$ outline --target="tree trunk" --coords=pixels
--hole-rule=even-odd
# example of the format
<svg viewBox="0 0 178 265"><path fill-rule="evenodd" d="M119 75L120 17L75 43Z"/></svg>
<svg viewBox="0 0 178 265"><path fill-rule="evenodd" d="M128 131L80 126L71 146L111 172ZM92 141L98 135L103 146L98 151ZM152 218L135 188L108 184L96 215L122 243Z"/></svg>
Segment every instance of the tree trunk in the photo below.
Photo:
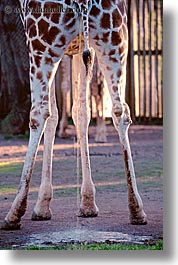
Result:
<svg viewBox="0 0 178 265"><path fill-rule="evenodd" d="M0 4L0 10L1 14L0 21L0 131L4 133L16 134L20 133L24 133L28 129L28 125L30 105L30 96L29 73L29 61L25 35L22 22L21 21L19 13L15 12L19 6L18 1L10 0L3 0ZM10 7L10 10L7 8Z"/></svg>

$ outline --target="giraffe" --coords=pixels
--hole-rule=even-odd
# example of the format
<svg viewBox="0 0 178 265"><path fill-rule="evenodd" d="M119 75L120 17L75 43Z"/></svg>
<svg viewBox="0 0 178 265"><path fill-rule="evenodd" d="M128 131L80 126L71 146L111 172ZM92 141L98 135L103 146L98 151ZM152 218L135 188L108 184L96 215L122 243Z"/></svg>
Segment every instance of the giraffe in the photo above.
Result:
<svg viewBox="0 0 178 265"><path fill-rule="evenodd" d="M75 86L75 91L72 115L80 145L82 168L81 202L78 215L82 217L94 217L98 215L98 208L95 201L95 187L92 179L88 143L88 127L90 119L90 111L88 101L88 92L95 52L97 57L100 68L106 80L112 101L112 116L114 124L119 136L124 160L128 190L128 205L130 213L130 220L131 224L147 224L147 218L143 208L143 204L137 188L134 168L128 135L128 129L131 121L129 108L125 101L126 62L128 47L128 39L126 5L125 0L94 0L90 1L82 0L20 0L21 6L24 12L22 17L27 38L27 43L29 51L30 70L31 103L30 120L29 124L30 130L30 135L27 153L22 171L18 192L9 211L6 216L1 228L6 230L19 229L21 225L21 219L25 212L27 207L27 199L31 178L39 144L42 136L44 132L44 148L42 176L38 197L32 216L32 220L49 220L52 215L50 207L50 203L52 196L52 153L56 126L58 121L53 81L54 76L59 63L64 53L72 53L79 66L78 81ZM75 67L74 71L78 71Z"/></svg>
<svg viewBox="0 0 178 265"><path fill-rule="evenodd" d="M96 106L96 126L95 141L98 142L107 142L106 126L105 123L103 107L103 90L104 82L102 73L99 71L96 56L95 56L93 68L93 73L92 78L90 82L90 92L91 94L94 98ZM61 119L59 123L59 127L56 132L56 135L61 138L65 138L68 137L67 132L66 134L67 124L67 94L70 88L70 83L72 78L72 80L73 85L77 80L77 75L76 77L72 75L72 77L70 77L70 71L71 73L70 67L71 59L68 55L64 55L60 64L61 82L62 105L61 112ZM72 62L73 68L78 67L77 65L73 65L73 63Z"/></svg>
<svg viewBox="0 0 178 265"><path fill-rule="evenodd" d="M71 78L70 74L71 72L70 67L71 59L68 55L64 55L61 61L59 66L60 68L60 78L61 90L60 99L62 102L62 106L60 110L60 114L61 118L59 122L59 128L57 128L56 133L57 136L61 138L67 138L68 136L66 132L67 126L67 94L70 89L71 82Z"/></svg>
<svg viewBox="0 0 178 265"><path fill-rule="evenodd" d="M98 66L97 57L95 56L93 68L93 75L90 84L91 95L94 97L96 106L96 127L95 142L107 142L107 136L105 120L104 113L104 105L103 107L104 101L103 103L104 97L104 79L102 74Z"/></svg>

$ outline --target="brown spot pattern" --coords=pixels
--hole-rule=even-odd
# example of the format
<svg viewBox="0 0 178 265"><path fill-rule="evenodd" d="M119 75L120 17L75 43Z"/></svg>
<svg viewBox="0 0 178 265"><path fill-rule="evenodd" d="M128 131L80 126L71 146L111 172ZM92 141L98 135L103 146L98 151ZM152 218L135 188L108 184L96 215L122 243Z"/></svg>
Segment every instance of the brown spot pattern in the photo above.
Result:
<svg viewBox="0 0 178 265"><path fill-rule="evenodd" d="M111 5L112 1L103 0L102 2L102 6L104 10L105 9L109 10L111 7Z"/></svg>
<svg viewBox="0 0 178 265"><path fill-rule="evenodd" d="M55 23L56 24L60 23L59 22L60 13L55 13L51 14L51 21Z"/></svg>
<svg viewBox="0 0 178 265"><path fill-rule="evenodd" d="M35 67L33 65L31 68L31 73L34 74L35 72Z"/></svg>
<svg viewBox="0 0 178 265"><path fill-rule="evenodd" d="M53 62L51 58L45 57L45 63L52 66Z"/></svg>
<svg viewBox="0 0 178 265"><path fill-rule="evenodd" d="M110 14L106 13L104 13L101 19L101 20L100 24L102 28L106 29L110 29Z"/></svg>
<svg viewBox="0 0 178 265"><path fill-rule="evenodd" d="M59 38L59 42L61 42L61 44L56 44L55 47L61 48L65 45L66 41L66 39L64 35L63 35Z"/></svg>
<svg viewBox="0 0 178 265"><path fill-rule="evenodd" d="M69 24L65 25L65 29L68 30L70 30L75 24L75 20L73 19Z"/></svg>
<svg viewBox="0 0 178 265"><path fill-rule="evenodd" d="M120 27L122 23L122 18L119 13L117 9L115 9L112 14L112 17L113 27L116 28Z"/></svg>
<svg viewBox="0 0 178 265"><path fill-rule="evenodd" d="M90 13L90 16L95 16L95 17L99 15L100 11L96 6L93 6Z"/></svg>
<svg viewBox="0 0 178 265"><path fill-rule="evenodd" d="M122 54L125 50L127 47L125 43L123 41L122 45L119 46L119 54Z"/></svg>
<svg viewBox="0 0 178 265"><path fill-rule="evenodd" d="M120 68L117 72L117 77L121 77L122 73L122 72Z"/></svg>
<svg viewBox="0 0 178 265"><path fill-rule="evenodd" d="M36 79L42 80L43 75L42 72L37 72L36 77L38 78Z"/></svg>
<svg viewBox="0 0 178 265"><path fill-rule="evenodd" d="M111 51L110 49L109 56L110 56L114 55L116 52L113 48Z"/></svg>
<svg viewBox="0 0 178 265"><path fill-rule="evenodd" d="M113 88L112 88L114 92L117 92L118 91L118 87L117 86L113 86Z"/></svg>
<svg viewBox="0 0 178 265"><path fill-rule="evenodd" d="M30 127L35 130L40 126L40 125L39 121L33 118L31 118L30 123Z"/></svg>
<svg viewBox="0 0 178 265"><path fill-rule="evenodd" d="M36 50L44 52L46 48L38 39L36 39L32 41L32 44L33 50Z"/></svg>
<svg viewBox="0 0 178 265"><path fill-rule="evenodd" d="M49 71L46 76L47 76L48 81L49 80L51 76L51 71Z"/></svg>
<svg viewBox="0 0 178 265"><path fill-rule="evenodd" d="M48 52L51 57L59 57L59 54L58 54L50 48L49 48Z"/></svg>
<svg viewBox="0 0 178 265"><path fill-rule="evenodd" d="M109 39L110 32L106 33L104 33L101 39L104 43L107 43L108 41L108 37Z"/></svg>
<svg viewBox="0 0 178 265"><path fill-rule="evenodd" d="M55 28L54 26L49 29L49 23L47 22L43 19L39 21L38 25L39 31L39 35L41 36L42 40L46 42L51 45L55 39L58 34L60 33L60 28L59 30L56 26Z"/></svg>
<svg viewBox="0 0 178 265"><path fill-rule="evenodd" d="M40 2L30 1L28 7L31 11L32 9L32 14L36 19L41 16L41 11L40 13L41 7L41 3Z"/></svg>
<svg viewBox="0 0 178 265"><path fill-rule="evenodd" d="M36 36L37 33L36 28L35 21L33 19L29 18L28 17L26 29L30 38L31 38L35 36Z"/></svg>
<svg viewBox="0 0 178 265"><path fill-rule="evenodd" d="M73 18L74 18L74 13L72 12L66 11L63 18L63 23L66 24Z"/></svg>
<svg viewBox="0 0 178 265"><path fill-rule="evenodd" d="M48 101L49 100L49 96L47 95L46 94L43 98L43 101Z"/></svg>
<svg viewBox="0 0 178 265"><path fill-rule="evenodd" d="M121 43L122 40L119 33L115 31L113 31L112 34L111 41L113 46L116 46Z"/></svg>
<svg viewBox="0 0 178 265"><path fill-rule="evenodd" d="M41 64L41 57L39 56L34 56L34 60L37 67L39 68Z"/></svg>

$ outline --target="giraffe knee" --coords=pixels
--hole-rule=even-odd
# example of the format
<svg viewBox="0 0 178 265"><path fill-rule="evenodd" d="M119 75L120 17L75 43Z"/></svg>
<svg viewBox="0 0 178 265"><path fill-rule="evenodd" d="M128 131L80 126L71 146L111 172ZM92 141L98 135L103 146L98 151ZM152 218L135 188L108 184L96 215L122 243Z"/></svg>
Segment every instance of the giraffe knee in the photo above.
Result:
<svg viewBox="0 0 178 265"><path fill-rule="evenodd" d="M32 118L31 117L29 125L32 130L36 130L40 125L40 121L39 123L38 119Z"/></svg>
<svg viewBox="0 0 178 265"><path fill-rule="evenodd" d="M74 122L75 126L77 129L80 128L80 132L83 133L81 132L85 133L89 125L91 117L91 112L89 107L86 103L77 104L76 102L73 106L72 111L72 118Z"/></svg>
<svg viewBox="0 0 178 265"><path fill-rule="evenodd" d="M130 113L130 109L127 103L125 103L123 104L124 108L124 121L125 125L126 123L131 124L132 122Z"/></svg>
<svg viewBox="0 0 178 265"><path fill-rule="evenodd" d="M120 118L122 116L123 112L123 105L121 104L116 104L118 105L113 105L112 111L112 115L116 117L116 118Z"/></svg>
<svg viewBox="0 0 178 265"><path fill-rule="evenodd" d="M30 120L29 125L32 130L36 130L40 127L45 125L43 124L48 120L51 115L48 109L38 110L34 108L32 108L30 112Z"/></svg>
<svg viewBox="0 0 178 265"><path fill-rule="evenodd" d="M115 125L118 126L121 121L124 125L128 125L132 123L132 120L131 119L129 106L124 102L123 104L118 105L114 105L112 111L112 117Z"/></svg>

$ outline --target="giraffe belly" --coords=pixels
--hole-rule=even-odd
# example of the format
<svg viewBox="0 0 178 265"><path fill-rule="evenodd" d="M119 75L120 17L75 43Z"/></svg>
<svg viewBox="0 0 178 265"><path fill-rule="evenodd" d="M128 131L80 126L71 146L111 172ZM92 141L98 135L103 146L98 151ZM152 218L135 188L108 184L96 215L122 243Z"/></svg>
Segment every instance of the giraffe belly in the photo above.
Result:
<svg viewBox="0 0 178 265"><path fill-rule="evenodd" d="M77 37L73 40L72 41L69 45L65 51L65 55L69 55L70 56L82 53L84 48L84 40L83 35L77 35Z"/></svg>

